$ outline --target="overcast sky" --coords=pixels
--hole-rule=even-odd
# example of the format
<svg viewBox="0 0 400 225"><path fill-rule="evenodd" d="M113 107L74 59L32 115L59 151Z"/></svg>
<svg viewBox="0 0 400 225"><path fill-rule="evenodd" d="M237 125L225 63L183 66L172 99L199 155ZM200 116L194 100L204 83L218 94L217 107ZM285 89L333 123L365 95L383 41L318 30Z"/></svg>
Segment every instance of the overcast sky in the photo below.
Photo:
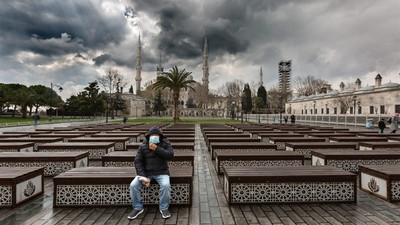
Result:
<svg viewBox="0 0 400 225"><path fill-rule="evenodd" d="M89 82L93 81L111 67L118 69L126 78L129 83L125 90L134 82L139 31L141 33L143 57L142 85L156 76L156 69L161 53L163 66L167 71L174 65L192 72L195 80L201 81L202 73L202 55L204 36L208 37L209 46L210 88L215 90L229 80L240 79L251 84L258 83L260 66L263 67L264 85L269 88L278 84L278 61L283 60L292 60L292 77L309 75L328 80L336 90L340 82L353 82L360 77L363 86L373 85L376 74L380 73L383 78L383 83L400 81L400 0L350 0L344 1L330 0L176 0L123 0L119 1L105 0L71 0L67 1L53 0L1 0L0 5L0 82L6 83L41 84L49 86L51 82L61 85L65 89L61 95L65 98L82 90Z"/></svg>

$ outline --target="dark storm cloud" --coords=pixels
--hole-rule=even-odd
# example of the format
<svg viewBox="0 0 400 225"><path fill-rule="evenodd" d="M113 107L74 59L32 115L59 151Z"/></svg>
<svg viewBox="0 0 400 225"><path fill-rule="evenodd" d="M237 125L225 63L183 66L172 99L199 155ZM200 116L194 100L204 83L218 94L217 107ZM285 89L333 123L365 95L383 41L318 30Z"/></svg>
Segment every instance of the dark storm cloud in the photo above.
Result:
<svg viewBox="0 0 400 225"><path fill-rule="evenodd" d="M28 50L45 55L60 55L71 52L82 51L89 49L94 49L103 48L111 43L120 43L124 38L127 31L126 26L126 19L122 12L117 16L104 12L100 6L100 2L82 1L78 0L70 1L60 1L56 0L44 1L19 1L7 0L1 2L0 13L0 33L4 34L1 38L2 43L1 54L9 54L21 50ZM69 38L63 39L62 34L66 34Z"/></svg>
<svg viewBox="0 0 400 225"><path fill-rule="evenodd" d="M96 66L100 66L102 65L109 60L110 60L111 56L112 55L107 54L103 54L101 55L94 58L93 57L93 61L94 61Z"/></svg>

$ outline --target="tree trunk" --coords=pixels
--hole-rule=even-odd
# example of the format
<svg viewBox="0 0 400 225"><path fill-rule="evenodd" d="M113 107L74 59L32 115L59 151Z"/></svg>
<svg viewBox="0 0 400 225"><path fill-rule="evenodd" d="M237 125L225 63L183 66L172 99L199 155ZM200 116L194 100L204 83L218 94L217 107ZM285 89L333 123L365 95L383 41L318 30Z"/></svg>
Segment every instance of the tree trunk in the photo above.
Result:
<svg viewBox="0 0 400 225"><path fill-rule="evenodd" d="M14 105L13 113L12 114L12 118L16 117L15 116L16 109L16 105Z"/></svg>
<svg viewBox="0 0 400 225"><path fill-rule="evenodd" d="M27 105L22 105L21 110L21 112L22 118L26 118L27 116Z"/></svg>
<svg viewBox="0 0 400 225"><path fill-rule="evenodd" d="M36 105L35 112L36 115L38 112L39 105Z"/></svg>
<svg viewBox="0 0 400 225"><path fill-rule="evenodd" d="M178 90L173 90L173 94L174 106L174 122L175 124L178 119L179 121L179 111L178 107L179 99L180 91Z"/></svg>
<svg viewBox="0 0 400 225"><path fill-rule="evenodd" d="M33 105L29 107L29 116L32 116Z"/></svg>

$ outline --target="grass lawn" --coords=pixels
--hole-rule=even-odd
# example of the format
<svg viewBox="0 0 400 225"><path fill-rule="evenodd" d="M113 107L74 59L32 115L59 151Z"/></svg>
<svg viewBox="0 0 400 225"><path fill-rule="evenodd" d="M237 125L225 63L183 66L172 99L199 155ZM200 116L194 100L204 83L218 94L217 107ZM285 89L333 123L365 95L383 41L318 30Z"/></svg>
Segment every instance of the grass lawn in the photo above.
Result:
<svg viewBox="0 0 400 225"><path fill-rule="evenodd" d="M185 119L187 118L181 118L179 122L176 123L241 123L241 120L222 119L220 118L213 119L211 118L191 118ZM173 123L173 119L171 118L137 118L135 119L129 119L128 122L139 123ZM119 122L121 121L117 121L115 122Z"/></svg>

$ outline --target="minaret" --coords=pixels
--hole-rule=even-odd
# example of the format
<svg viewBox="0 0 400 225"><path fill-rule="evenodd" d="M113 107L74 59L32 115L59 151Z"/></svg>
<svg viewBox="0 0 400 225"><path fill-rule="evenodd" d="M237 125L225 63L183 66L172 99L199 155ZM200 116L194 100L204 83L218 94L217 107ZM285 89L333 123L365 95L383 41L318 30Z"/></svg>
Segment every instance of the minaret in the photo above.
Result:
<svg viewBox="0 0 400 225"><path fill-rule="evenodd" d="M141 74L141 68L142 70L141 61L141 43L140 34L139 32L138 46L137 55L136 72L136 79L135 77L136 85L136 95L139 94L141 85L141 79L142 81Z"/></svg>
<svg viewBox="0 0 400 225"><path fill-rule="evenodd" d="M208 94L209 86L209 76L208 59L208 50L207 37L205 37L204 47L203 56L203 65L202 67L203 71L203 75L202 82L203 80L203 85L206 89Z"/></svg>
<svg viewBox="0 0 400 225"><path fill-rule="evenodd" d="M262 67L260 67L260 79L259 86L263 86L263 78Z"/></svg>
<svg viewBox="0 0 400 225"><path fill-rule="evenodd" d="M161 64L161 55L160 53L159 66L157 68L157 77L163 75L163 68Z"/></svg>

